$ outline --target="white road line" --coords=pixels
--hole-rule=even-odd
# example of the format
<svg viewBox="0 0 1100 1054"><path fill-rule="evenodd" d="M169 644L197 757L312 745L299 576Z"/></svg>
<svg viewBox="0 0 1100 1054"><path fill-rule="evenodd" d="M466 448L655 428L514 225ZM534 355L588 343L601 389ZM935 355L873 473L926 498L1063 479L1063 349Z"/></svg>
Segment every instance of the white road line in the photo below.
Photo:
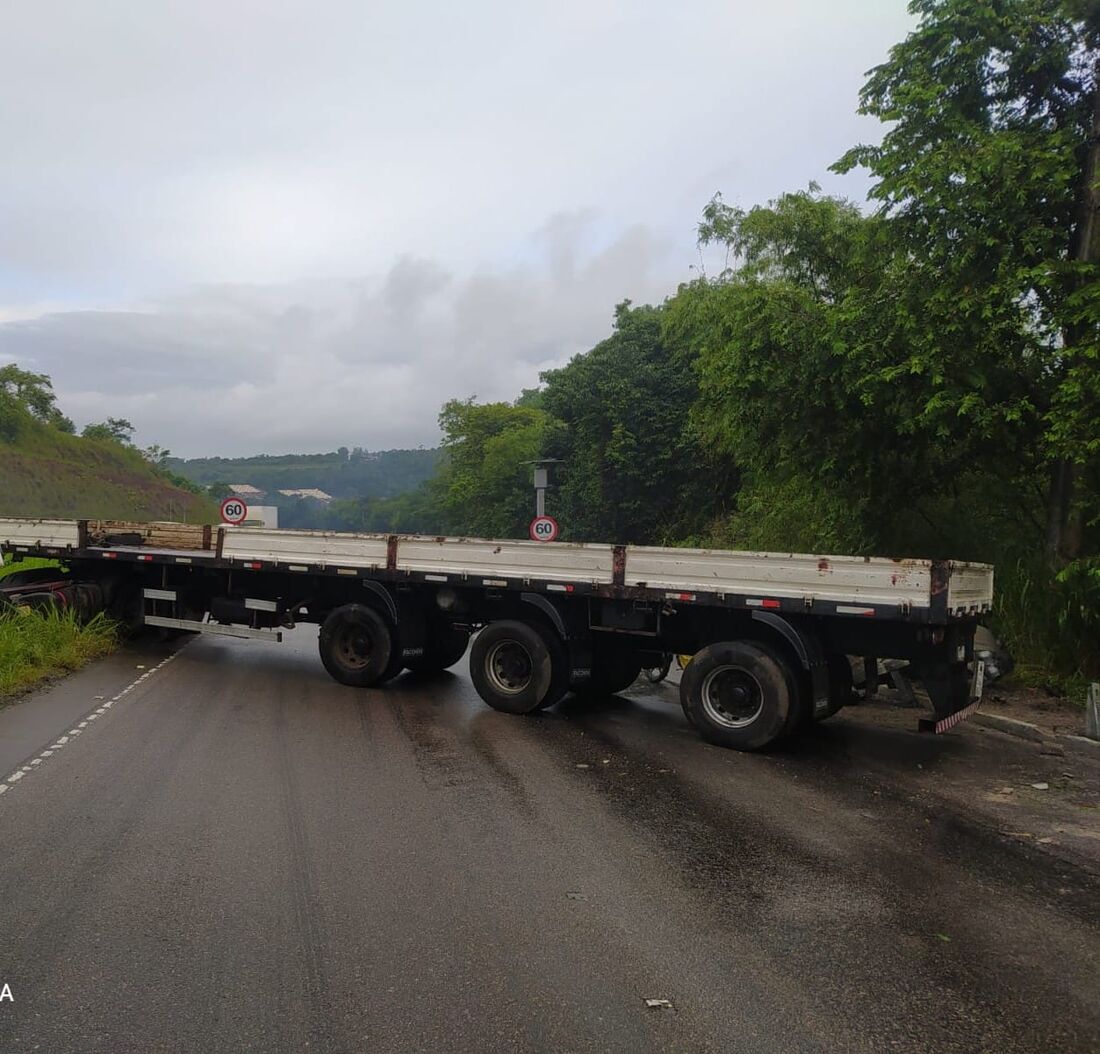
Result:
<svg viewBox="0 0 1100 1054"><path fill-rule="evenodd" d="M89 714L73 728L56 740L49 748L42 751L40 755L7 776L5 780L0 780L0 795L6 793L17 783L75 737L80 735L89 723L104 715L109 708L138 686L150 676L175 659L179 653L177 652L167 657L151 669L147 670L140 676L108 701ZM97 696L94 701L102 700L103 696Z"/></svg>

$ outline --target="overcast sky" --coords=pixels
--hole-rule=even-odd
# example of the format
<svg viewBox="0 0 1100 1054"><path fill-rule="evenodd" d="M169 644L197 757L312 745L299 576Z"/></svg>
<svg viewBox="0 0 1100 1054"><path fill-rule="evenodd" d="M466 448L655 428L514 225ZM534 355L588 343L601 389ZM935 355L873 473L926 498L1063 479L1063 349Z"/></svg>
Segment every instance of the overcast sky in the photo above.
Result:
<svg viewBox="0 0 1100 1054"><path fill-rule="evenodd" d="M157 442L182 455L329 450L344 445L376 449L437 443L436 414L446 398L512 399L537 376L606 336L618 300L660 301L699 264L693 232L704 203L719 189L731 203L749 206L817 179L827 191L864 199L865 178L829 176L826 167L854 142L878 138L878 125L854 114L862 77L910 27L904 0L724 0L720 2L370 2L366 0L7 0L0 34L0 359L51 374L63 409L81 425L111 415L133 420L142 444Z"/></svg>

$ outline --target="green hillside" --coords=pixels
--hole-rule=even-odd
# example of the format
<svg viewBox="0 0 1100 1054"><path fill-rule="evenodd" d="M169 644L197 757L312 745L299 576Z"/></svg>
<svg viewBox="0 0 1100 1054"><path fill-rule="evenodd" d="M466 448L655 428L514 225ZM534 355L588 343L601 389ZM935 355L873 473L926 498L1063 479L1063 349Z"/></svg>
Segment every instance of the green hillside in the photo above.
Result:
<svg viewBox="0 0 1100 1054"><path fill-rule="evenodd" d="M437 449L390 450L378 452L343 449L327 453L227 458L168 459L166 465L173 472L204 486L215 484L249 484L272 494L281 489L318 488L337 498L385 498L413 490L432 477L439 463L440 453Z"/></svg>
<svg viewBox="0 0 1100 1054"><path fill-rule="evenodd" d="M139 451L112 441L76 437L22 413L16 425L0 432L0 516L50 516L64 518L111 518L145 520L174 520L186 522L218 522L218 512L211 499L176 486L142 457Z"/></svg>

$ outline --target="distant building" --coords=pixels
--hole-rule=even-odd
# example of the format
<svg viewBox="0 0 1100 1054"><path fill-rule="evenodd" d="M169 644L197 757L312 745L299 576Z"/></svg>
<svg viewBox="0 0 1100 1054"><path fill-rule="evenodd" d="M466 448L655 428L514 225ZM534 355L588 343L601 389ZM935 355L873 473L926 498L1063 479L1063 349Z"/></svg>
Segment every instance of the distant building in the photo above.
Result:
<svg viewBox="0 0 1100 1054"><path fill-rule="evenodd" d="M266 492L248 484L228 484L229 489L234 496L241 498L247 501L253 501L263 498Z"/></svg>
<svg viewBox="0 0 1100 1054"><path fill-rule="evenodd" d="M243 526L252 527L262 527L272 529L278 528L278 508L274 506L249 505L248 518L244 521Z"/></svg>
<svg viewBox="0 0 1100 1054"><path fill-rule="evenodd" d="M327 504L333 501L333 496L317 488L305 488L301 489L280 489L278 493L284 496L311 499L324 504Z"/></svg>

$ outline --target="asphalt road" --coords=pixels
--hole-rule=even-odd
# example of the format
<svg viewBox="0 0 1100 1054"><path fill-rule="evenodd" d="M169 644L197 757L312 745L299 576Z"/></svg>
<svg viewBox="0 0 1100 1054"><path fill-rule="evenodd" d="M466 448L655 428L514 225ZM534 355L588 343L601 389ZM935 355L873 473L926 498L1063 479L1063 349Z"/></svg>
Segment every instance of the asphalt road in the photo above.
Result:
<svg viewBox="0 0 1100 1054"><path fill-rule="evenodd" d="M1086 1051L1100 1048L1100 882L911 792L907 751L945 750L924 738L903 740L840 721L793 749L766 756L740 755L704 745L689 731L669 689L593 707L569 701L538 718L513 718L484 708L464 673L426 681L406 675L384 692L342 688L326 678L304 633L284 646L198 639L161 667L167 647L145 644L0 713L0 760L8 771L30 770L0 797L0 980L13 996L0 1002L0 1052L489 1051Z"/></svg>

